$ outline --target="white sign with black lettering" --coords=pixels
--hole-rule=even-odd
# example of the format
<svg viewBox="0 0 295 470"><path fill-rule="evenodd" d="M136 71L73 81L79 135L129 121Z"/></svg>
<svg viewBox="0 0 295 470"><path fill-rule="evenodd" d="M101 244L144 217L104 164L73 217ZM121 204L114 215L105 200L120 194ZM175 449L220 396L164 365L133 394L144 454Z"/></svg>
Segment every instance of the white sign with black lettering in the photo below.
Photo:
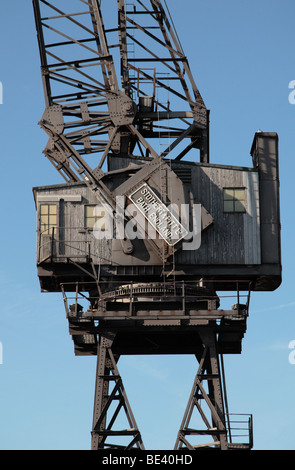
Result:
<svg viewBox="0 0 295 470"><path fill-rule="evenodd" d="M166 206L149 186L145 182L141 187L128 196L131 201L139 210L164 240L171 246L173 246L185 237L189 233L186 229Z"/></svg>

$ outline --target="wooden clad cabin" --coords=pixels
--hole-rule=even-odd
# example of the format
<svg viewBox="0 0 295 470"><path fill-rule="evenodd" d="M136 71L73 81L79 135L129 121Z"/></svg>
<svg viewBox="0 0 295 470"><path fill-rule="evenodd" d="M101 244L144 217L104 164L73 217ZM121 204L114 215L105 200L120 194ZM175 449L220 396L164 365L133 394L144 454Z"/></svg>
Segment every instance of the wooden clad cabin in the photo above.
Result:
<svg viewBox="0 0 295 470"><path fill-rule="evenodd" d="M201 204L211 220L201 233L201 244L195 249L177 250L173 258L173 266L164 264L149 248L144 241L134 242L135 249L132 254L123 254L121 242L115 236L98 239L94 227L104 232L107 214L100 200L84 183L70 183L33 188L37 212L37 257L38 273L43 291L58 291L60 282L90 280L94 269L107 279L115 275L117 279L145 281L147 276L151 279L160 279L163 270L172 271L181 279L191 279L202 278L219 280L219 290L229 290L235 288L235 281L252 281L253 290L272 290L280 286L281 278L280 223L279 200L278 149L278 138L276 133L256 133L251 150L252 167L243 167L213 164L172 161L172 168L182 183L186 200L191 204ZM109 184L111 189L122 182L122 173L114 171L144 163L135 157L109 156L109 170L114 172ZM115 234L116 217L112 222Z"/></svg>

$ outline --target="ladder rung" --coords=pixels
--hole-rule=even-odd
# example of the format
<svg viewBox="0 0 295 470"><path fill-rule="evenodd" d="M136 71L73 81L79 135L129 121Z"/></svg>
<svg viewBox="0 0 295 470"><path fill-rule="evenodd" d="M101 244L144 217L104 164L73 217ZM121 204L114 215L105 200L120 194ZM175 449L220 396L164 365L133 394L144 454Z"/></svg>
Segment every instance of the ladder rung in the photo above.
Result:
<svg viewBox="0 0 295 470"><path fill-rule="evenodd" d="M106 380L117 380L121 379L121 377L117 375L100 375L99 378Z"/></svg>
<svg viewBox="0 0 295 470"><path fill-rule="evenodd" d="M153 11L146 11L132 10L130 11L126 11L126 14L134 15L135 14L154 14L157 12Z"/></svg>
<svg viewBox="0 0 295 470"><path fill-rule="evenodd" d="M182 430L181 433L187 435L207 435L224 434L226 433L226 429L222 430L216 428L212 428L205 430L198 430L187 428L186 428Z"/></svg>
<svg viewBox="0 0 295 470"><path fill-rule="evenodd" d="M201 380L207 380L218 379L219 377L219 375L217 374L199 374L198 377Z"/></svg>
<svg viewBox="0 0 295 470"><path fill-rule="evenodd" d="M140 433L139 432L137 429L130 429L128 430L101 430L97 432L94 433L96 434L113 436L135 435Z"/></svg>
<svg viewBox="0 0 295 470"><path fill-rule="evenodd" d="M220 447L220 441L215 441L213 442L207 443L195 445L192 447L195 449L204 448L213 447L211 446Z"/></svg>

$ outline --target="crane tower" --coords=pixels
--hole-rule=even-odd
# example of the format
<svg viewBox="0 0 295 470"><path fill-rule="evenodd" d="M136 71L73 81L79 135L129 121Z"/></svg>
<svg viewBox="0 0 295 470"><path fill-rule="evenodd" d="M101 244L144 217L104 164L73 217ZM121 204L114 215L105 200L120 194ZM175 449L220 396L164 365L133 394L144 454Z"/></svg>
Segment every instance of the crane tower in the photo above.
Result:
<svg viewBox="0 0 295 470"><path fill-rule="evenodd" d="M253 447L252 416L231 417L228 410L223 361L224 354L240 354L247 327L250 293L254 291L274 291L281 283L280 218L279 202L278 137L275 132L257 132L254 136L249 167L211 163L209 147L209 112L196 84L173 22L166 0L33 0L45 101L45 109L39 124L49 139L43 153L63 178L63 183L33 188L37 214L37 268L42 292L61 292L76 355L97 355L97 365L91 445L92 450L120 448L127 449L146 449L124 388L118 362L121 355L159 354L195 355L198 364L191 394L176 436L175 449L249 449ZM235 440L235 421L246 431L242 439ZM116 425L121 414L125 416L128 426L120 430ZM230 294L234 297L230 306L223 304Z"/></svg>

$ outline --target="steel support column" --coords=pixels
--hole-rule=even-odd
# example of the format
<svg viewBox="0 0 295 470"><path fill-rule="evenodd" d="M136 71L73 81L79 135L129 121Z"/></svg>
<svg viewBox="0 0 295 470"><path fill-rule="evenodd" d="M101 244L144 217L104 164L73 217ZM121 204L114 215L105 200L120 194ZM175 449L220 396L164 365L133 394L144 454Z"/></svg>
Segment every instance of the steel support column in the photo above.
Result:
<svg viewBox="0 0 295 470"><path fill-rule="evenodd" d="M203 352L199 359L199 367L180 428L175 446L175 450L184 446L191 450L202 448L217 448L223 450L227 450L228 446L224 404L223 401L222 382L216 338L216 332L212 329L207 329L199 333L203 346ZM206 428L193 429L189 427L192 416L196 408ZM214 442L210 442L193 444L188 441L188 436L203 436L205 435L212 436ZM204 400L207 410L206 414L205 406L201 406L201 400Z"/></svg>
<svg viewBox="0 0 295 470"><path fill-rule="evenodd" d="M97 353L97 365L95 395L93 421L91 450L98 450L108 448L121 448L128 450L134 447L144 450L141 436L127 398L117 366L118 356L115 360L111 347L115 338L115 334L109 332L100 336ZM130 428L122 430L114 430L113 426L122 409L125 413L129 427ZM107 438L113 436L118 439L122 438L124 442L120 445L107 443ZM131 437L131 441L126 444L126 438L128 441ZM108 414L112 413L111 419Z"/></svg>

